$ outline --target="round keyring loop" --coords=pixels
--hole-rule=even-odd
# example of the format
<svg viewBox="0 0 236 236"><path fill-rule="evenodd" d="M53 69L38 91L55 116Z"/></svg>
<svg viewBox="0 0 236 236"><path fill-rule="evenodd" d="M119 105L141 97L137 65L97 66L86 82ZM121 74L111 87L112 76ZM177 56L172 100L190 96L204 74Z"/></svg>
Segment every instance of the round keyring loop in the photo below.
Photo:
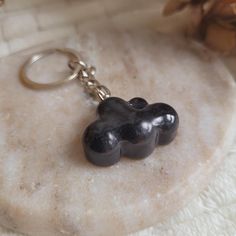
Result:
<svg viewBox="0 0 236 236"><path fill-rule="evenodd" d="M23 83L28 86L34 89L46 89L61 85L73 80L76 79L81 68L80 61L80 57L77 53L72 50L68 49L60 49L54 48L56 49L51 49L40 52L31 56L22 66L20 70L20 78ZM63 79L54 82L46 83L41 83L33 81L28 75L28 72L31 66L38 61L50 55L54 54L55 53L59 53L64 55L68 57L69 58L69 62L79 62L77 63L77 67L73 69L73 73L67 77Z"/></svg>

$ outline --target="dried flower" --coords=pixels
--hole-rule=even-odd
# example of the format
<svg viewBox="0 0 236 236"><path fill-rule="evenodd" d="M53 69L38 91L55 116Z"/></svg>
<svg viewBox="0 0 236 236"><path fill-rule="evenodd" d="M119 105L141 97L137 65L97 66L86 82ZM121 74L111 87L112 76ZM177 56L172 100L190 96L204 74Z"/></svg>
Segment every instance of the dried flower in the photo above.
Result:
<svg viewBox="0 0 236 236"><path fill-rule="evenodd" d="M203 4L208 1L206 0L169 0L165 6L163 13L166 16L172 15L173 14L184 9L185 8L189 6L198 6Z"/></svg>
<svg viewBox="0 0 236 236"><path fill-rule="evenodd" d="M191 10L191 19L189 19L189 23L188 27L187 34L196 38L202 41L211 48L225 53L229 53L236 49L236 0L170 0L166 5L163 12L164 16L168 16L185 9Z"/></svg>

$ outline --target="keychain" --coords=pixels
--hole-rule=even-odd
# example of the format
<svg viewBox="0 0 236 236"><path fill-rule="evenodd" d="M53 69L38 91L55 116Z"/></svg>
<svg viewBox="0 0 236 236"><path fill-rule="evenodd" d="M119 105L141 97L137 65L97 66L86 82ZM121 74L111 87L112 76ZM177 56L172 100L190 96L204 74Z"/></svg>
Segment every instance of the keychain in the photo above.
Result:
<svg viewBox="0 0 236 236"><path fill-rule="evenodd" d="M83 135L83 145L85 155L88 161L98 166L110 166L118 162L122 156L137 160L142 159L150 155L158 144L161 145L168 144L175 138L179 123L178 113L169 105L162 103L148 104L145 99L138 97L132 99L128 102L118 97L112 97L109 89L99 83L95 78L95 67L89 67L81 59L77 52L69 49L50 49L34 55L29 58L22 67L20 71L20 78L24 84L33 89L45 89L50 88L67 83L73 80L78 79L81 84L91 96L100 102L97 109L98 119L87 127ZM50 83L39 83L32 80L27 76L30 66L39 60L54 53L60 53L66 55L69 59L68 65L72 72L67 78Z"/></svg>

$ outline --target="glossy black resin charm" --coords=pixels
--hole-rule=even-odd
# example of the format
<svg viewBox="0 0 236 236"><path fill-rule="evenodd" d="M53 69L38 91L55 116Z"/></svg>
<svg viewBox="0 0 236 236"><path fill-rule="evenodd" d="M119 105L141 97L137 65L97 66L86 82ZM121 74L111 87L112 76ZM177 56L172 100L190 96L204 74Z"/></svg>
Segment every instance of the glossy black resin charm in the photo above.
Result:
<svg viewBox="0 0 236 236"><path fill-rule="evenodd" d="M100 166L109 166L115 164L123 156L133 159L141 159L146 157L151 154L157 145L167 144L172 141L176 134L179 122L178 115L172 107L163 103L158 103L149 105L143 98L134 98L128 102L116 97L112 97L106 99L99 104L97 112L98 111L99 118L87 128L84 134L83 143L86 156L87 159L94 164Z"/></svg>

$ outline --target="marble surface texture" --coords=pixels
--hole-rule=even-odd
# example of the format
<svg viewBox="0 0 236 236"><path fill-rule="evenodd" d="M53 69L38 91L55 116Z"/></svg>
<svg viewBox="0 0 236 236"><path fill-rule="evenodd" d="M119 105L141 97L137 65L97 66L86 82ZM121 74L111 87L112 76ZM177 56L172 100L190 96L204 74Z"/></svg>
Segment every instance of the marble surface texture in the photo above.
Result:
<svg viewBox="0 0 236 236"><path fill-rule="evenodd" d="M163 27L163 20L160 16L162 7L165 0L136 0L134 5L133 0L82 0L7 0L4 5L0 8L0 57L2 57L15 53L33 46L37 46L59 38L67 37L75 33L79 33L84 30L89 31L108 25L112 25L118 28L155 28L159 27L169 29L174 27L172 26Z"/></svg>
<svg viewBox="0 0 236 236"><path fill-rule="evenodd" d="M0 87L4 88L0 93L0 147L1 151L0 168L0 223L6 227L31 235L104 235L131 233L154 225L172 215L184 205L205 186L216 167L220 164L232 141L235 133L235 83L227 69L214 57L206 58L197 50L182 40L146 31L118 32L111 30L98 33L85 33L56 44L62 47L70 47L79 51L86 61L97 66L97 79L109 87L114 96L119 96L127 100L135 96L142 96L150 102L167 102L177 109L180 117L180 128L176 140L168 146L159 148L147 159L140 161L124 159L115 166L103 169L92 166L84 158L80 141L84 129L95 117L96 105L84 94L82 89L76 81L63 87L48 91L34 91L24 87L19 81L18 76L19 65L28 57L29 51L3 59L0 64L1 77ZM31 74L37 79L48 80L65 74L64 58L54 57L43 63L39 63ZM49 72L55 69L55 73Z"/></svg>

